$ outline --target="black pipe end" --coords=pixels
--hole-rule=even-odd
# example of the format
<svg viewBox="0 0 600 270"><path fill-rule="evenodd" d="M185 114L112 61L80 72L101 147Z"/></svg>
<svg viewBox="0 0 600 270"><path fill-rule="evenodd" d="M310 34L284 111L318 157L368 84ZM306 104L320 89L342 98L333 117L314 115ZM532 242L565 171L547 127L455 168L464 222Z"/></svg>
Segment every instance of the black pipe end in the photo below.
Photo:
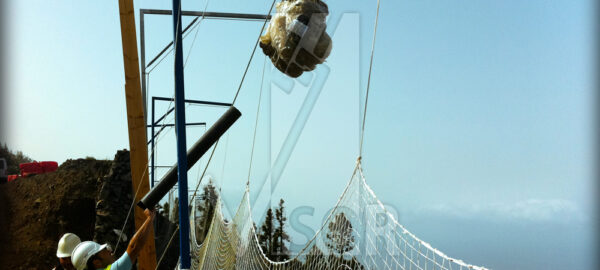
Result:
<svg viewBox="0 0 600 270"><path fill-rule="evenodd" d="M186 156L189 170L215 143L242 115L240 111L233 106L230 106L228 110L220 117L188 151ZM142 200L137 203L138 206L143 209L154 208L159 202L177 182L177 164L175 164L159 182L155 187L146 194Z"/></svg>
<svg viewBox="0 0 600 270"><path fill-rule="evenodd" d="M143 202L144 201L139 201L137 204L137 206L144 210L147 209L147 208Z"/></svg>
<svg viewBox="0 0 600 270"><path fill-rule="evenodd" d="M232 111L233 115L236 115L233 117L237 120L240 116L241 117L242 114L241 113L237 108L232 105L228 110L228 111Z"/></svg>

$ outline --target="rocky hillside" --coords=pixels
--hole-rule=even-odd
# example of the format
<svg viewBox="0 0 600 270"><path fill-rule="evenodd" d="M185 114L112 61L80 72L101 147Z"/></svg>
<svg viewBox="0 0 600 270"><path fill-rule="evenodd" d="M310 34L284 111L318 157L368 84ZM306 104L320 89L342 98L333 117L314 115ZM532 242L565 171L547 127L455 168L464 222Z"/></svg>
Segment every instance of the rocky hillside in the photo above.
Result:
<svg viewBox="0 0 600 270"><path fill-rule="evenodd" d="M0 185L0 257L0 269L50 269L59 263L55 255L59 238L66 232L76 233L83 240L94 240L110 244L115 247L118 237L116 230L121 230L132 200L129 151L118 151L113 161L88 159L69 160L63 163L56 172L38 175L26 178L20 178L14 181ZM133 231L132 220L125 229L127 240L131 238ZM117 254L121 254L127 246L127 241L120 243ZM162 254L162 237L156 237L159 240L157 254ZM160 269L174 269L174 265L162 265ZM176 262L176 258L169 258L165 261ZM157 236L166 235L168 233L156 232ZM177 250L167 252L177 256ZM166 229L169 225L161 225Z"/></svg>
<svg viewBox="0 0 600 270"><path fill-rule="evenodd" d="M0 259L3 269L51 269L57 261L55 254L57 243L62 234L69 232L75 233L83 239L92 239L94 231L96 199L103 175L107 174L112 164L112 161L82 160L70 160L62 164L56 172L18 179L14 181L0 185L0 228L0 243Z"/></svg>

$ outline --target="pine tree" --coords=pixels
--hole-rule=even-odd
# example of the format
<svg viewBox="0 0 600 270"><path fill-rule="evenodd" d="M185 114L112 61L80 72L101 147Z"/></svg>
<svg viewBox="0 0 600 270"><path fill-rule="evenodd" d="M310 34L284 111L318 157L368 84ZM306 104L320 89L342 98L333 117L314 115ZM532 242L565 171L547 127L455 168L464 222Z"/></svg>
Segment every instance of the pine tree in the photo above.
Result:
<svg viewBox="0 0 600 270"><path fill-rule="evenodd" d="M174 223L178 223L179 221L179 198L175 198L173 204L171 208L170 206L170 211L168 214L170 220Z"/></svg>
<svg viewBox="0 0 600 270"><path fill-rule="evenodd" d="M209 183L203 188L203 192L199 197L202 203L198 204L197 210L201 213L200 220L200 228L197 228L197 235L199 236L198 241L203 242L210 228L215 209L216 204L218 199L218 193L215 186L213 184L212 180L209 180Z"/></svg>
<svg viewBox="0 0 600 270"><path fill-rule="evenodd" d="M260 245L262 249L265 254L269 259L274 260L273 248L274 236L274 229L273 222L274 218L273 213L271 208L269 208L266 214L265 219L258 235L258 240Z"/></svg>
<svg viewBox="0 0 600 270"><path fill-rule="evenodd" d="M353 234L353 228L351 223L346 217L344 213L338 213L334 218L328 225L328 231L326 235L327 240L325 243L328 248L334 253L342 257L345 252L351 251L354 247L355 238Z"/></svg>
<svg viewBox="0 0 600 270"><path fill-rule="evenodd" d="M166 203L162 206L162 209L161 214L167 216L167 218L170 210L170 207L168 202L164 202Z"/></svg>
<svg viewBox="0 0 600 270"><path fill-rule="evenodd" d="M290 241L289 235L285 231L285 223L287 219L284 212L285 207L284 206L284 200L280 199L279 205L275 212L275 218L277 222L277 226L274 232L274 251L276 255L277 261L281 261L289 259L289 251L285 243Z"/></svg>

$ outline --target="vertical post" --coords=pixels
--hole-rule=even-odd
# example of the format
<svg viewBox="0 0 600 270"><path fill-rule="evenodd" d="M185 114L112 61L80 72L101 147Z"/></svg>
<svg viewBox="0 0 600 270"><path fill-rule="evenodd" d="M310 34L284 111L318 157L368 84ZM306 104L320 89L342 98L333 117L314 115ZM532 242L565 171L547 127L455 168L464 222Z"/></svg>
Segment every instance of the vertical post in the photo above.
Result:
<svg viewBox="0 0 600 270"><path fill-rule="evenodd" d="M181 8L180 0L173 0L173 25L175 52L174 72L175 82L175 113L176 123L178 172L179 215L180 237L180 269L190 269L191 263L190 259L188 203L187 162L186 132L185 117L185 97L184 84L183 61L182 45Z"/></svg>
<svg viewBox="0 0 600 270"><path fill-rule="evenodd" d="M155 178L155 124L154 126L155 120L155 97L152 97L151 112L151 149L150 153L151 157L151 188L154 188Z"/></svg>
<svg viewBox="0 0 600 270"><path fill-rule="evenodd" d="M143 102L140 87L140 77L136 31L133 2L133 0L119 0L119 7L121 31L125 79L125 92L130 152L132 190L136 200L140 200L149 190L149 180L147 172L148 166L147 139L147 134L146 123L144 119ZM156 268L156 255L153 228L149 228L150 232L149 237L150 241L146 242L139 253L138 264L138 269L143 270L150 270ZM136 229L140 227L146 219L142 209L136 208L134 213L135 225Z"/></svg>
<svg viewBox="0 0 600 270"><path fill-rule="evenodd" d="M141 58L141 84L143 103L143 110L145 118L144 118L146 123L148 118L147 111L147 106L146 77L145 54L145 31L144 14L140 9L140 35L141 43L140 41L141 46L140 50Z"/></svg>

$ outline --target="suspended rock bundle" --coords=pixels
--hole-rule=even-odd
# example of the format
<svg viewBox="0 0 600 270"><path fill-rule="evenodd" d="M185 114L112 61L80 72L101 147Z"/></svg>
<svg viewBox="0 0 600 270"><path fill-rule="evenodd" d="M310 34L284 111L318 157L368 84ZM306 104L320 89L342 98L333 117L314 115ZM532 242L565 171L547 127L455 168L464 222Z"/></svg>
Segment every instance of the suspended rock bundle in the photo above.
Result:
<svg viewBox="0 0 600 270"><path fill-rule="evenodd" d="M265 54L269 57L277 69L289 76L295 78L299 76L306 71L311 71L315 69L317 64L323 63L330 53L332 46L332 42L330 37L326 32L326 26L325 19L329 13L327 5L320 0L283 0L276 5L277 12L272 18L265 35L260 37L260 46Z"/></svg>

